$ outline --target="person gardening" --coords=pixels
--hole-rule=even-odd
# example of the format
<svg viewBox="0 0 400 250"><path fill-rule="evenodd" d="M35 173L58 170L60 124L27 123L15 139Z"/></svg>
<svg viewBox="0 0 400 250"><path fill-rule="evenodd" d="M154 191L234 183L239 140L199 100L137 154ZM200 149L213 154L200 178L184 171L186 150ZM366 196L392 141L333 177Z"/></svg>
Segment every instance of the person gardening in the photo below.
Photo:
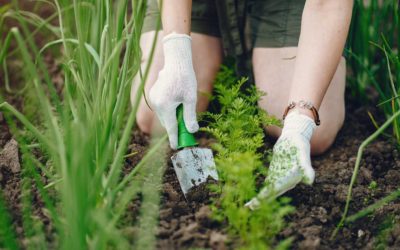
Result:
<svg viewBox="0 0 400 250"><path fill-rule="evenodd" d="M237 62L239 70L244 65L243 60L250 50L255 85L269 95L261 100L257 103L270 114L284 117L283 128L272 126L266 128L268 134L278 139L273 149L273 154L265 185L257 197L253 198L247 205L251 209L257 208L260 199L273 195L280 195L293 188L301 182L311 185L315 177L315 172L311 164L311 155L322 154L331 146L344 121L345 111L344 90L345 92L346 62L342 56L351 20L353 0L223 0L219 1L209 0L166 0L162 1L161 22L159 26L159 6L156 0L149 0L141 41L143 56L143 65L147 65L153 40L156 35L156 29L160 29L150 70L145 87L145 91L152 109L147 106L146 100L142 98L137 115L137 125L144 133L150 133L159 127L155 114L168 134L171 148L176 149L178 133L176 115L176 108L183 103L185 125L192 134L199 129L195 111L206 111L208 103L207 95L212 92L213 82L225 54L233 55ZM137 88L132 88L132 97L136 96Z"/></svg>

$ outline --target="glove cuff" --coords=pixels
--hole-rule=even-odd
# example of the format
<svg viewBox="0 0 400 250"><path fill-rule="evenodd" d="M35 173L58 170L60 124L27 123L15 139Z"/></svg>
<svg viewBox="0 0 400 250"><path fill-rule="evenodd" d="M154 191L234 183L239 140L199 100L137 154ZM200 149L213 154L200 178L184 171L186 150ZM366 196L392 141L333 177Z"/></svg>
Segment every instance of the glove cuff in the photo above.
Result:
<svg viewBox="0 0 400 250"><path fill-rule="evenodd" d="M163 42L164 43L168 41L168 40L181 39L181 38L190 40L191 42L191 37L189 35L185 34L179 34L175 32L173 32L169 34L165 36L164 35Z"/></svg>
<svg viewBox="0 0 400 250"><path fill-rule="evenodd" d="M297 110L292 110L286 118L284 122L284 126L282 132L282 136L286 134L296 133L299 134L303 135L308 141L310 141L314 130L315 130L316 126L314 120L307 116L303 114L302 114Z"/></svg>
<svg viewBox="0 0 400 250"><path fill-rule="evenodd" d="M189 35L183 34L178 34L174 32L163 38L163 48L165 61L165 65L169 65L175 67L183 67L188 66L192 68L192 57L191 38Z"/></svg>

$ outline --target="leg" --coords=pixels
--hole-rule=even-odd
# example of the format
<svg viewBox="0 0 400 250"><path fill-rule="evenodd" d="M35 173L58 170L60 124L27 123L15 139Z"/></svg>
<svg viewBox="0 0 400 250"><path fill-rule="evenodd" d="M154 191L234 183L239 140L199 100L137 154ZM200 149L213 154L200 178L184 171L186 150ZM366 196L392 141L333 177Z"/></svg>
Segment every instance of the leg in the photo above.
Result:
<svg viewBox="0 0 400 250"><path fill-rule="evenodd" d="M208 96L211 92L213 87L213 82L216 75L222 62L222 51L221 42L219 38L212 36L205 35L197 33L192 33L192 43L194 68L198 84L198 99L197 108L199 112L206 110L208 103ZM140 102L139 109L137 113L137 123L139 128L144 132L149 133L162 130L160 125L152 110L147 106L144 95ZM147 80L145 84L145 96L148 96L149 91L157 79L159 71L163 68L163 63L162 39L163 35L161 30L158 35L158 40L156 46L152 63ZM152 43L155 36L155 31L151 31L143 34L141 40L141 46L143 53L142 68L143 72L148 64ZM137 92L137 87L141 81L137 78L132 86L131 97L132 104Z"/></svg>
<svg viewBox="0 0 400 250"><path fill-rule="evenodd" d="M280 118L289 101L289 91L292 86L292 80L296 61L297 47L287 47L285 48L255 48L253 54L253 62L256 85L262 90L267 92L267 97L262 99L259 103L259 105L273 115ZM326 93L319 110L321 122L313 134L311 142L311 148L312 154L320 154L326 151L333 142L337 134L343 123L345 112L344 106L345 76L346 72L345 59L342 58ZM267 128L268 133L274 137L280 137L281 129L275 126Z"/></svg>

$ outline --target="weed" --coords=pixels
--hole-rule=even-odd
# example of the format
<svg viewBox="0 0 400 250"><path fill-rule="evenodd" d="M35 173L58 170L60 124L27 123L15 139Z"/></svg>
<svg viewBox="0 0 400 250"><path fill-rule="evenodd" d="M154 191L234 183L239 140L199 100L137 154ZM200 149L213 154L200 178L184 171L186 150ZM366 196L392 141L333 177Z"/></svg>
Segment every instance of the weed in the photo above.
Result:
<svg viewBox="0 0 400 250"><path fill-rule="evenodd" d="M367 205L375 195L376 192L378 188L378 185L376 181L371 181L368 187L369 192L365 198L364 196L364 205Z"/></svg>
<svg viewBox="0 0 400 250"><path fill-rule="evenodd" d="M377 190L378 186L377 182L375 181L371 181L368 187L368 189L372 191L373 192L375 192Z"/></svg>

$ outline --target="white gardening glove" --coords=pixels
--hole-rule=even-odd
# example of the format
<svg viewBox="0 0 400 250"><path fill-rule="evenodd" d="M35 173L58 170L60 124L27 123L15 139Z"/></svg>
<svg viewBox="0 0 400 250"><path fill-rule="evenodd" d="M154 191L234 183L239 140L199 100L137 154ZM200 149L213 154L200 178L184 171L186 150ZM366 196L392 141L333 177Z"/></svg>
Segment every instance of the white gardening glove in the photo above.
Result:
<svg viewBox="0 0 400 250"><path fill-rule="evenodd" d="M277 197L295 187L298 183L302 182L309 185L313 183L315 176L315 172L311 165L310 152L310 140L316 126L314 120L307 116L301 113L297 110L293 110L285 119L284 126L280 137L274 147L272 159L265 182L265 186L255 198L248 202L245 206L254 209L258 208L261 199L266 199L270 197Z"/></svg>
<svg viewBox="0 0 400 250"><path fill-rule="evenodd" d="M149 100L152 108L156 113L162 125L166 130L168 134L171 148L176 149L178 145L178 131L176 113L176 108L183 103L183 117L187 130L191 133L198 131L199 127L196 116L197 88L197 83L193 66L192 60L191 37L187 35L173 33L164 37L163 41L164 57L164 67L160 72L157 80L151 89L149 95Z"/></svg>

